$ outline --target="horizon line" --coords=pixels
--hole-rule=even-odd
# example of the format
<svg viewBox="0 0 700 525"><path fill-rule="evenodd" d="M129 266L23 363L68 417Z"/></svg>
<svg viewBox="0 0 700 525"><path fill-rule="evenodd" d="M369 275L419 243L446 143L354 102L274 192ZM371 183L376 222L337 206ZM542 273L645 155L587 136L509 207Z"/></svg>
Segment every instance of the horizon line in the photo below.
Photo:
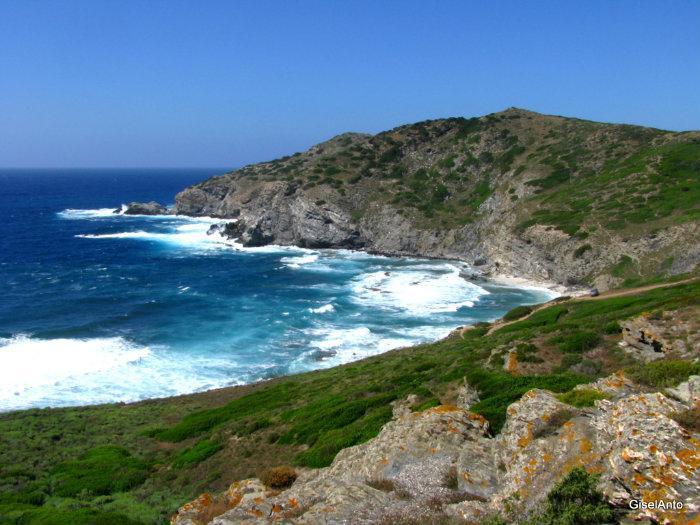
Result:
<svg viewBox="0 0 700 525"><path fill-rule="evenodd" d="M221 169L225 170L238 169L235 167L209 166L126 166L122 167L118 166L0 166L0 170L93 170L97 169L106 170L162 170L166 169L173 170L204 169Z"/></svg>

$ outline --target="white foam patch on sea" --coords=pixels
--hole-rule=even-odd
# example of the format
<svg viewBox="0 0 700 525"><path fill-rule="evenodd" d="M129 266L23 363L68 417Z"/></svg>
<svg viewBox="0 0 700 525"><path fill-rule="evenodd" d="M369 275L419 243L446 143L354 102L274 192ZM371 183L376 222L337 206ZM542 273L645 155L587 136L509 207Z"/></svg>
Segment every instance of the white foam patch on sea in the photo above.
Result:
<svg viewBox="0 0 700 525"><path fill-rule="evenodd" d="M396 349L436 340L446 336L451 332L450 328L431 326L421 326L399 332L386 332L369 326L350 327L324 326L304 330L304 334L309 340L309 345L313 348L299 356L290 366L291 371L298 371L309 370L309 362L316 362L314 368L335 366Z"/></svg>
<svg viewBox="0 0 700 525"><path fill-rule="evenodd" d="M175 225L170 232L140 230L97 234L80 234L76 237L90 239L129 239L161 242L182 247L198 249L219 249L236 246L236 242L228 240L217 232L208 233L212 223L205 221L198 221Z"/></svg>
<svg viewBox="0 0 700 525"><path fill-rule="evenodd" d="M334 305L329 303L315 308L308 308L311 313L319 314L335 312L335 308Z"/></svg>
<svg viewBox="0 0 700 525"><path fill-rule="evenodd" d="M221 367L224 363L223 359L195 358L188 356L186 360L173 359L161 350L135 344L121 337L89 338L82 339L70 338L42 339L21 334L10 338L0 338L0 412L37 406L64 406L140 400L156 396L175 395L242 383L230 377L217 377L197 372L208 367Z"/></svg>
<svg viewBox="0 0 700 525"><path fill-rule="evenodd" d="M319 258L319 254L311 252L300 256L292 257L281 257L280 262L284 263L288 268L297 269L301 268L304 265L316 262Z"/></svg>
<svg viewBox="0 0 700 525"><path fill-rule="evenodd" d="M68 208L56 214L60 217L66 219L82 220L92 218L98 218L113 217L120 213L115 213L115 208L85 209L72 209Z"/></svg>
<svg viewBox="0 0 700 525"><path fill-rule="evenodd" d="M460 265L448 263L429 264L409 266L396 271L375 271L363 274L353 280L351 287L353 301L367 307L404 311L409 314L417 316L440 313L455 312L462 308L471 308L480 297L489 294L487 290L462 278Z"/></svg>
<svg viewBox="0 0 700 525"><path fill-rule="evenodd" d="M115 239L138 240L164 243L169 245L198 251L229 249L250 253L282 253L303 254L297 257L284 257L280 260L289 268L298 268L302 265L317 261L318 253L309 249L291 246L270 245L258 247L245 247L235 239L228 239L217 229L212 229L212 226L235 221L234 219L225 221L211 217L195 217L176 215L123 215L106 208L90 210L67 209L57 214L64 219L114 219L127 221L134 219L152 221L157 227L154 232L142 229L119 232L79 234L75 237L87 239Z"/></svg>

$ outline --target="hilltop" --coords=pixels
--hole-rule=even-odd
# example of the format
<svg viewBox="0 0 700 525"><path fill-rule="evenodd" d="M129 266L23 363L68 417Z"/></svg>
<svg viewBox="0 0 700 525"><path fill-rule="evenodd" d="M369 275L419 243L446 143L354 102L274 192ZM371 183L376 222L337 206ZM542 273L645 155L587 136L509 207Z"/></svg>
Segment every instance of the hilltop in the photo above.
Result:
<svg viewBox="0 0 700 525"><path fill-rule="evenodd" d="M607 124L541 114L515 108L477 118L447 118L406 125L374 135L347 133L290 156L245 167L189 187L176 196L175 213L237 219L226 231L250 247L270 243L318 248L352 248L387 254L452 258L466 261L487 275L503 274L570 285L585 284L607 289L644 278L692 271L700 257L700 132L679 133L628 125Z"/></svg>

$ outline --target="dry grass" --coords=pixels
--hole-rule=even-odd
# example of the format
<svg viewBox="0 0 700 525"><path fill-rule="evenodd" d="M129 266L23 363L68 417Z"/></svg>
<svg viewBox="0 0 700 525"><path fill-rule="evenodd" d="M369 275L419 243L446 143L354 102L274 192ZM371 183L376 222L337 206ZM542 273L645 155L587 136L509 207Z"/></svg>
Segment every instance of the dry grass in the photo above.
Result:
<svg viewBox="0 0 700 525"><path fill-rule="evenodd" d="M286 466L279 466L264 470L259 476L259 479L268 487L275 489L282 489L290 487L297 478L297 473L293 468Z"/></svg>

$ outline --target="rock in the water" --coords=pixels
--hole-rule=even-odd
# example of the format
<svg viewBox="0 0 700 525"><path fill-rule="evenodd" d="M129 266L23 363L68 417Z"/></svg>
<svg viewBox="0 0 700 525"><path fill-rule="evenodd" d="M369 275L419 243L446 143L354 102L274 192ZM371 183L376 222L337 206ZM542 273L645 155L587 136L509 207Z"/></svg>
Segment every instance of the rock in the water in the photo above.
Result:
<svg viewBox="0 0 700 525"><path fill-rule="evenodd" d="M154 201L145 203L135 202L127 204L124 210L118 210L116 211L125 215L167 215L171 213L166 207Z"/></svg>

